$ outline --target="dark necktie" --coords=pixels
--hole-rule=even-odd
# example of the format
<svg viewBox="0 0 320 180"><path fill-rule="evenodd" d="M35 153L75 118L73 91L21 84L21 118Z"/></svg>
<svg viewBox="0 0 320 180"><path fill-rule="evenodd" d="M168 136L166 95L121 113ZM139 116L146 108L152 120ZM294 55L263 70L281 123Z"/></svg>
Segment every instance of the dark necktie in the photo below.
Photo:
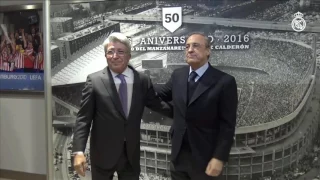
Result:
<svg viewBox="0 0 320 180"><path fill-rule="evenodd" d="M193 86L195 83L195 78L198 76L196 72L194 71L192 71L189 76L189 86Z"/></svg>
<svg viewBox="0 0 320 180"><path fill-rule="evenodd" d="M196 84L195 79L197 77L197 73L194 71L192 71L189 76L188 89L188 94L187 105L191 99L192 96L196 88Z"/></svg>
<svg viewBox="0 0 320 180"><path fill-rule="evenodd" d="M118 74L117 76L121 81L120 85L119 86L119 95L123 110L127 118L128 113L128 109L127 102L128 104L127 90L127 86L126 81L123 74Z"/></svg>

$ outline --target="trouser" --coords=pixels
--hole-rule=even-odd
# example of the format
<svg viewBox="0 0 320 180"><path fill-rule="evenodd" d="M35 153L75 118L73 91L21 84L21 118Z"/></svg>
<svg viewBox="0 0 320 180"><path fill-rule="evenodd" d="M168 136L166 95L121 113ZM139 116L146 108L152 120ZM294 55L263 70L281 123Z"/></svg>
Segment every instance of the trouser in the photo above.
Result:
<svg viewBox="0 0 320 180"><path fill-rule="evenodd" d="M92 180L112 180L113 178L114 173L117 172L118 176L118 180L139 180L139 178L140 172L133 169L132 166L129 161L127 155L127 150L125 143L124 144L124 145L122 153L115 167L111 169L103 169L97 166L92 165L91 169L92 173Z"/></svg>
<svg viewBox="0 0 320 180"><path fill-rule="evenodd" d="M184 143L183 144L180 151L180 152L175 161L176 162L171 162L170 169L171 176L172 180L222 180L223 178L222 173L217 177L208 176L205 172L205 170L201 170L197 165L195 161L192 157L192 155L190 147Z"/></svg>

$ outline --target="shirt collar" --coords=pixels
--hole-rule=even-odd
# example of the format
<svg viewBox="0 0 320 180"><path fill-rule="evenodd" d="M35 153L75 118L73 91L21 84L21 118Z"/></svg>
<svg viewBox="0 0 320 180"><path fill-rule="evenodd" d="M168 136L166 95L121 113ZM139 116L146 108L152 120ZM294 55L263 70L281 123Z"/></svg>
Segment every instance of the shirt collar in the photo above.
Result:
<svg viewBox="0 0 320 180"><path fill-rule="evenodd" d="M132 70L128 67L127 67L122 74L126 77L129 77L130 79L131 75L130 70ZM116 78L116 76L120 73L117 73L113 71L110 69L111 73L114 78Z"/></svg>
<svg viewBox="0 0 320 180"><path fill-rule="evenodd" d="M208 69L209 65L210 64L206 63L205 64L196 70L195 71L200 78L203 74L204 74L207 69ZM192 69L190 65L189 76L190 74L193 70Z"/></svg>

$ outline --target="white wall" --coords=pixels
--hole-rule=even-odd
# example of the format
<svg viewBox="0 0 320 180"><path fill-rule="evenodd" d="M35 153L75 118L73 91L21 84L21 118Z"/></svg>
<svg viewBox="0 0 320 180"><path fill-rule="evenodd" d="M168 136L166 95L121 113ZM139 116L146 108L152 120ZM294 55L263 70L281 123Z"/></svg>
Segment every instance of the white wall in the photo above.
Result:
<svg viewBox="0 0 320 180"><path fill-rule="evenodd" d="M6 95L2 93L0 96L0 169L40 174L46 174L46 148L45 115L45 104L44 95Z"/></svg>

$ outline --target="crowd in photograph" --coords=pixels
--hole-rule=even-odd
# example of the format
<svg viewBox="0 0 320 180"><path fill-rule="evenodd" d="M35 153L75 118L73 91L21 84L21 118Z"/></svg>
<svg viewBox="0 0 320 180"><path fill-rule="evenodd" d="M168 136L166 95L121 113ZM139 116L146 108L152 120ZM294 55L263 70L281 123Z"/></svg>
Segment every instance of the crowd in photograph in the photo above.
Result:
<svg viewBox="0 0 320 180"><path fill-rule="evenodd" d="M139 177L139 180L171 180L171 179L170 177L166 175L162 175L150 173L141 173Z"/></svg>
<svg viewBox="0 0 320 180"><path fill-rule="evenodd" d="M284 14L288 14L293 15L289 12L294 12L299 5L299 1L295 0L291 0L289 1L285 1L284 3L280 3L276 5L266 9L263 11L254 13L247 17L247 19L256 20L275 20L281 18ZM291 19L290 21L294 18L290 17Z"/></svg>
<svg viewBox="0 0 320 180"><path fill-rule="evenodd" d="M38 27L34 26L30 28L30 31L25 31L25 29L17 29L14 31L6 33L2 33L1 37L0 56L0 72L13 72L36 73L42 73L44 69L43 43L42 42L43 36Z"/></svg>
<svg viewBox="0 0 320 180"><path fill-rule="evenodd" d="M73 107L80 108L81 91L84 87L85 83L77 83L79 84L74 84L63 86L53 86L52 88L53 96L54 96L73 106ZM69 113L71 112L67 110L62 107L58 109L57 110L57 114L60 115L67 115L64 113ZM56 108L58 108L57 105Z"/></svg>
<svg viewBox="0 0 320 180"><path fill-rule="evenodd" d="M304 96L310 82L312 54L312 49L304 47L299 44L285 41L266 39L255 39L250 42L250 49L242 51L234 50L223 51L213 50L210 59L211 64L215 66L221 70L233 75L237 79L238 88L242 88L239 104L237 126L247 126L260 124L277 120L293 112L297 107ZM184 56L184 52L168 52L167 69L160 73L154 70L150 71L151 77L154 83L163 83L167 81L172 71L171 67L175 68L176 64L185 63ZM312 38L305 34L305 43ZM282 37L292 36L283 32ZM281 34L277 34L276 38L281 38Z"/></svg>
<svg viewBox="0 0 320 180"><path fill-rule="evenodd" d="M100 17L98 16L90 16L92 17L87 17L77 20L73 21L74 29L76 31L83 29L87 27L92 26L99 23L99 21L98 21Z"/></svg>
<svg viewBox="0 0 320 180"><path fill-rule="evenodd" d="M306 155L301 158L296 164L292 164L292 165L288 170L284 172L278 171L273 173L272 179L279 180L291 180L298 179L298 178L302 179L301 176L303 176L310 171L313 170L318 173L315 174L312 180L316 180L320 179L320 172L318 171L320 168L320 159L319 161L320 155L320 133L319 131L313 141L313 148L312 148L308 150L307 151ZM302 178L305 180L310 180L307 178Z"/></svg>

